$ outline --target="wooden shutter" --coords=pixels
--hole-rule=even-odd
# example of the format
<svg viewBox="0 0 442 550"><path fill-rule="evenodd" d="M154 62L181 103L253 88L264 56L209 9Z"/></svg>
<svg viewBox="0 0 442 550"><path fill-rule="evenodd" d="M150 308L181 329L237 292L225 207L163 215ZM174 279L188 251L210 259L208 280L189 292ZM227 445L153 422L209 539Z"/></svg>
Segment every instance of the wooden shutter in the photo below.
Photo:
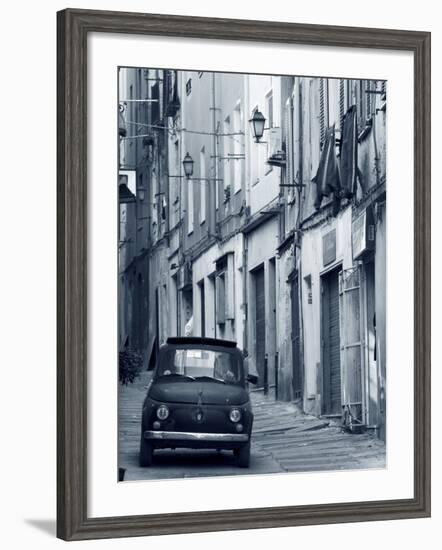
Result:
<svg viewBox="0 0 442 550"><path fill-rule="evenodd" d="M325 142L326 132L328 128L329 121L328 108L328 79L321 78L319 82L319 108L320 112L319 115L320 131L321 151L323 147Z"/></svg>
<svg viewBox="0 0 442 550"><path fill-rule="evenodd" d="M222 273L216 276L216 322L219 324L225 324L226 318L226 304L225 281L225 272Z"/></svg>
<svg viewBox="0 0 442 550"><path fill-rule="evenodd" d="M234 320L235 316L235 296L234 273L234 254L229 254L227 258L227 268L224 274L225 300L225 318L228 320Z"/></svg>
<svg viewBox="0 0 442 550"><path fill-rule="evenodd" d="M325 140L325 100L324 79L321 78L319 82L319 117L320 133L321 151Z"/></svg>
<svg viewBox="0 0 442 550"><path fill-rule="evenodd" d="M364 92L365 100L365 114L366 122L372 115L372 110L374 101L373 100L374 95L370 92L374 89L372 85L372 81L370 80L366 80L365 83L366 84Z"/></svg>
<svg viewBox="0 0 442 550"><path fill-rule="evenodd" d="M341 361L341 393L344 416L347 424L353 425L362 423L363 415L362 370L363 360L361 298L361 280L360 269L357 267L342 271L339 275L340 315Z"/></svg>
<svg viewBox="0 0 442 550"><path fill-rule="evenodd" d="M286 102L285 108L286 128L286 183L290 185L294 183L294 152L293 129L293 106L292 99L288 98ZM294 188L288 188L288 194L291 199L294 194Z"/></svg>
<svg viewBox="0 0 442 550"><path fill-rule="evenodd" d="M342 132L343 125L343 122L345 114L345 81L342 79L340 79L339 86L339 126Z"/></svg>

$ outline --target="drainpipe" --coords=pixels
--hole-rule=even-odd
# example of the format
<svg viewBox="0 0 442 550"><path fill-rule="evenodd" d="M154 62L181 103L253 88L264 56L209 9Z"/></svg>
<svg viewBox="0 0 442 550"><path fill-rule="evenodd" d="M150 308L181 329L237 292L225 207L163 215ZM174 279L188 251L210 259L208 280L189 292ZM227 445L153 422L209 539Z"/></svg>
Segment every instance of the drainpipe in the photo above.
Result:
<svg viewBox="0 0 442 550"><path fill-rule="evenodd" d="M212 131L213 135L212 139L213 159L213 165L212 170L214 179L211 183L210 181L205 185L208 185L208 190L210 209L209 222L209 234L214 235L217 233L216 228L216 197L218 190L218 140L216 124L216 73L212 72L211 86L212 102Z"/></svg>
<svg viewBox="0 0 442 550"><path fill-rule="evenodd" d="M248 113L250 112L249 97L249 75L245 75L244 80L244 130L245 134L244 139L245 144L244 175L245 176L244 187L245 204L246 208L250 206L250 135L247 124ZM242 257L243 293L243 298L242 302L243 306L243 318L244 322L243 331L243 350L244 356L248 356L248 301L247 297L248 289L248 239L247 234L243 233L243 253Z"/></svg>
<svg viewBox="0 0 442 550"><path fill-rule="evenodd" d="M243 317L244 321L243 330L243 352L246 357L248 354L248 311L247 288L247 280L248 272L247 274L248 254L248 243L247 236L243 233L243 242L242 265L242 283L243 299L242 303L243 309Z"/></svg>
<svg viewBox="0 0 442 550"><path fill-rule="evenodd" d="M301 256L299 253L298 287L299 317L300 359L302 362L301 368L302 376L303 398L305 394L304 388L305 384L304 367L304 335L302 291L303 287L302 272ZM299 183L303 183L303 154L304 150L303 143L303 123L302 94L301 79L299 79L298 94L298 110L297 115L299 127L299 147L298 151L299 157L298 161L299 177ZM302 191L303 187L298 187L298 207L295 236L295 261L297 264L297 244L300 250L300 235L299 231L302 217L302 204L301 206Z"/></svg>
<svg viewBox="0 0 442 550"><path fill-rule="evenodd" d="M165 175L169 173L169 134L168 129L169 123L167 118L163 129L164 157L163 162L164 172L163 179L165 186L166 214L165 227L165 231L167 236L166 241L168 247L170 242L170 237L169 233L170 229L170 200L169 179L167 175ZM164 88L166 79L165 78L165 71L162 71L163 84L163 88L162 92L164 97L165 92ZM164 118L164 110L161 114L162 120L166 119ZM163 111L164 109L164 101L163 103Z"/></svg>
<svg viewBox="0 0 442 550"><path fill-rule="evenodd" d="M374 155L375 166L376 180L376 185L378 186L380 182L380 176L379 159L377 142L376 135L376 123L377 113L375 112L372 117L372 135L373 139Z"/></svg>
<svg viewBox="0 0 442 550"><path fill-rule="evenodd" d="M303 184L303 138L302 99L301 78L298 78L298 106L297 115L299 127L299 131L298 152L298 163L299 183ZM298 195L298 207L297 218L295 228L296 230L295 235L296 243L298 240L298 231L300 227L301 221L301 205L302 187L297 187Z"/></svg>

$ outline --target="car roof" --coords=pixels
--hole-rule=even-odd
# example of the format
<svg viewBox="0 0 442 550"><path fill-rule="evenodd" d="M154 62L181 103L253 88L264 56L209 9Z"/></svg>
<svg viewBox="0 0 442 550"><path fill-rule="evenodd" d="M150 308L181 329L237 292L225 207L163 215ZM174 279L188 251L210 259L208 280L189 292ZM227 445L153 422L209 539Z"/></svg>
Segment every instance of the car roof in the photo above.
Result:
<svg viewBox="0 0 442 550"><path fill-rule="evenodd" d="M200 345L222 347L236 348L237 346L236 342L234 341L212 338L200 337L196 337L193 336L189 337L169 337L167 340L167 344L172 345Z"/></svg>

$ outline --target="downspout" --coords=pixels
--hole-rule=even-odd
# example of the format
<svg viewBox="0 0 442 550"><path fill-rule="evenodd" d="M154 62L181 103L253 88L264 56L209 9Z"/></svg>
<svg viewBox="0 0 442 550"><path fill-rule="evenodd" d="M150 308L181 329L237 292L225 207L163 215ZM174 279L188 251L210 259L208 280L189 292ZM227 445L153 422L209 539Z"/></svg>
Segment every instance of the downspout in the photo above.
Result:
<svg viewBox="0 0 442 550"><path fill-rule="evenodd" d="M302 383L302 399L304 401L305 391L304 352L304 324L302 292L303 288L301 256L299 253L298 286L299 316L300 359L301 363ZM299 78L298 95L298 110L297 114L299 127L299 157L298 161L299 177L299 183L303 184L303 154L304 150L303 143L303 119L301 78ZM301 200L303 187L301 185L298 189L298 207L295 236L295 261L297 264L297 246L301 251L300 240L300 232L302 208ZM303 402L302 407L304 411L304 403Z"/></svg>
<svg viewBox="0 0 442 550"><path fill-rule="evenodd" d="M250 205L250 133L245 129L249 127L246 125L247 115L250 111L249 100L249 75L245 75L244 82L244 133L245 147L244 172L245 180L244 185L246 212L245 221L247 223L247 209ZM242 266L243 286L242 284L243 295L243 299L242 303L243 307L243 352L244 356L248 356L248 301L247 297L248 289L247 281L248 275L248 238L246 233L243 233L243 243Z"/></svg>
<svg viewBox="0 0 442 550"><path fill-rule="evenodd" d="M246 357L248 354L248 332L247 328L248 320L247 279L248 252L248 242L246 234L243 233L243 243L242 266L242 273L243 277L242 280L243 302L242 304L243 308L243 317L244 321L243 332L243 352Z"/></svg>
<svg viewBox="0 0 442 550"><path fill-rule="evenodd" d="M374 155L375 166L376 180L376 186L379 186L380 182L380 176L379 159L377 142L376 135L376 121L377 113L375 112L372 117L372 135L373 139Z"/></svg>
<svg viewBox="0 0 442 550"><path fill-rule="evenodd" d="M164 117L164 113L165 109L164 106L166 102L165 99L165 71L162 71L163 85L163 113L161 113L162 118L163 122L165 118L166 118L166 123L162 124L164 125L163 132L164 136L163 137L164 141L165 157L163 163L164 171L164 175L166 206L166 219L165 230L167 238L166 239L167 246L169 247L170 241L170 237L169 233L170 229L170 198L169 179L167 174L169 173L169 118Z"/></svg>
<svg viewBox="0 0 442 550"><path fill-rule="evenodd" d="M212 72L211 92L212 96L212 133L213 165L212 169L214 180L207 183L208 187L208 191L210 208L210 212L209 219L210 221L208 230L209 234L213 236L217 234L216 213L216 197L218 190L218 138L216 124L216 73Z"/></svg>

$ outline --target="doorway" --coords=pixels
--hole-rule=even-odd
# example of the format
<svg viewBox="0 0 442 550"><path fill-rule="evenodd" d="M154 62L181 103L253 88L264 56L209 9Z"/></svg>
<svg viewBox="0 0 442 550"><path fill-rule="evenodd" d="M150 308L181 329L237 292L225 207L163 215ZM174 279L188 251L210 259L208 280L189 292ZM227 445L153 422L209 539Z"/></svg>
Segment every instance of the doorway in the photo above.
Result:
<svg viewBox="0 0 442 550"><path fill-rule="evenodd" d="M266 381L265 364L266 334L265 323L266 323L265 314L265 285L264 268L263 266L254 271L255 301L255 336L256 366L259 379L258 386L263 387Z"/></svg>
<svg viewBox="0 0 442 550"><path fill-rule="evenodd" d="M198 284L200 295L200 333L201 337L205 337L206 335L206 327L205 304L205 288L204 279L198 283Z"/></svg>
<svg viewBox="0 0 442 550"><path fill-rule="evenodd" d="M292 356L292 374L293 396L294 400L302 398L303 377L302 368L301 346L300 337L300 319L299 296L299 280L297 275L291 280L291 334Z"/></svg>
<svg viewBox="0 0 442 550"><path fill-rule="evenodd" d="M323 414L333 416L341 416L341 371L340 348L340 329L339 306L339 275L340 267L329 272L321 277L322 299L321 311L322 315L321 331L322 351L323 401L322 409Z"/></svg>

